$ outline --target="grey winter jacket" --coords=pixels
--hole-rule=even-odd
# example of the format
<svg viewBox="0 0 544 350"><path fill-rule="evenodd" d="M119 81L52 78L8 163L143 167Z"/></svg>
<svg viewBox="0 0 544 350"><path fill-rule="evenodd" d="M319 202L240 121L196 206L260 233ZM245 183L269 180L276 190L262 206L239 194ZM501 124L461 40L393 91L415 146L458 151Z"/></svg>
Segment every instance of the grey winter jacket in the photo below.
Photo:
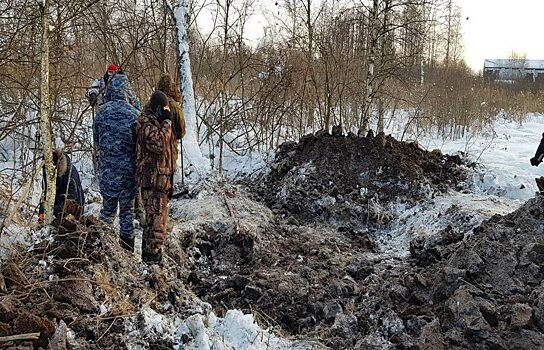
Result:
<svg viewBox="0 0 544 350"><path fill-rule="evenodd" d="M138 111L128 101L128 80L126 76L119 74L113 77L106 88L104 97L110 102L105 102L98 112L93 125L93 136L98 157L100 188L101 192L110 196L119 196L134 190L135 186L135 147L136 139L135 130Z"/></svg>

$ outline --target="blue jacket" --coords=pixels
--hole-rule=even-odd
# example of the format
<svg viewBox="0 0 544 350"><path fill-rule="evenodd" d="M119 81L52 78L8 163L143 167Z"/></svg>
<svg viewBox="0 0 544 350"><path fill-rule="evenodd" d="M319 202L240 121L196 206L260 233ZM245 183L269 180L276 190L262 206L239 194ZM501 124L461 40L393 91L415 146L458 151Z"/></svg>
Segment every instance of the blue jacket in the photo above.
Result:
<svg viewBox="0 0 544 350"><path fill-rule="evenodd" d="M128 78L122 74L117 74L107 85L104 98L108 101L99 109L93 125L93 136L98 158L100 188L102 193L111 196L119 196L135 189L135 146L136 140L135 129L138 112L129 102L129 87Z"/></svg>

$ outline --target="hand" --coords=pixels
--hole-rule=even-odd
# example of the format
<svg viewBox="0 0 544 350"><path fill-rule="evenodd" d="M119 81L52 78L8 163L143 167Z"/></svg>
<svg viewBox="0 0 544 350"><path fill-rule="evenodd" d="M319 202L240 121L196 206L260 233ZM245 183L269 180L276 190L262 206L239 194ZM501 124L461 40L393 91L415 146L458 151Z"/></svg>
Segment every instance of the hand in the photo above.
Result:
<svg viewBox="0 0 544 350"><path fill-rule="evenodd" d="M93 93L89 95L89 102L92 107L94 107L96 105L97 101L97 94L95 93Z"/></svg>
<svg viewBox="0 0 544 350"><path fill-rule="evenodd" d="M539 165L542 161L537 160L537 159L538 158L534 157L530 159L530 162L532 166L534 166L538 167Z"/></svg>

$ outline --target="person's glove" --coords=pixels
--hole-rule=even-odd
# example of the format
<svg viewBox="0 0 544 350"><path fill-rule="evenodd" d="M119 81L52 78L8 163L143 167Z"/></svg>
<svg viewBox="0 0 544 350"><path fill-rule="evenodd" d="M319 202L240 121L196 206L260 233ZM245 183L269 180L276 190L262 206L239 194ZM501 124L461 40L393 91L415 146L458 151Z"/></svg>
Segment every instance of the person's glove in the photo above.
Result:
<svg viewBox="0 0 544 350"><path fill-rule="evenodd" d="M530 162L532 166L534 166L538 167L541 162L542 164L542 161L537 159L538 158L534 157L530 159Z"/></svg>
<svg viewBox="0 0 544 350"><path fill-rule="evenodd" d="M91 93L89 96L89 102L92 107L94 107L96 105L97 101L97 94L95 93Z"/></svg>

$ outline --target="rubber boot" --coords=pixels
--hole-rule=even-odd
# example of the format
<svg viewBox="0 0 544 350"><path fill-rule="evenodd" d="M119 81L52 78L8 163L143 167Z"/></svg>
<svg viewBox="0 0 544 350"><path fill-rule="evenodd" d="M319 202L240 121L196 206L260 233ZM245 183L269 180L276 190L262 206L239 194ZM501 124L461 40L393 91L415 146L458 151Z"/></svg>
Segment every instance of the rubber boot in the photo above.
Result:
<svg viewBox="0 0 544 350"><path fill-rule="evenodd" d="M152 252L143 250L142 253L142 261L151 265L154 264L160 265L162 261L162 249L157 252Z"/></svg>
<svg viewBox="0 0 544 350"><path fill-rule="evenodd" d="M536 178L535 180L537 184L538 189L540 194L544 194L544 177L539 177L541 178Z"/></svg>
<svg viewBox="0 0 544 350"><path fill-rule="evenodd" d="M134 247L135 241L134 237L120 236L119 242L121 247L126 250L132 253L134 253Z"/></svg>

